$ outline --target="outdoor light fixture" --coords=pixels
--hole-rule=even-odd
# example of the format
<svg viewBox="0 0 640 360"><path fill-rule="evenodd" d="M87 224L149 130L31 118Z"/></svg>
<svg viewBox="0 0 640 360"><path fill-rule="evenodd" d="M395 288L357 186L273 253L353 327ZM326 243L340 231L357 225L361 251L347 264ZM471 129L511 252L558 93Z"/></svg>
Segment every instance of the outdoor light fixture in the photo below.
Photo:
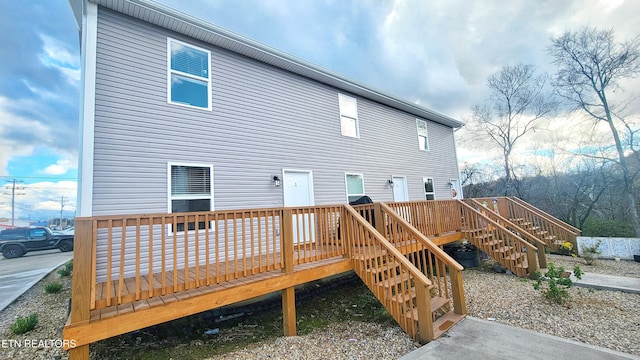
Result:
<svg viewBox="0 0 640 360"><path fill-rule="evenodd" d="M391 187L393 187L394 183L392 179L389 179L387 182L387 184Z"/></svg>
<svg viewBox="0 0 640 360"><path fill-rule="evenodd" d="M272 178L273 183L276 188L281 186L281 180L279 176L277 175L273 175Z"/></svg>

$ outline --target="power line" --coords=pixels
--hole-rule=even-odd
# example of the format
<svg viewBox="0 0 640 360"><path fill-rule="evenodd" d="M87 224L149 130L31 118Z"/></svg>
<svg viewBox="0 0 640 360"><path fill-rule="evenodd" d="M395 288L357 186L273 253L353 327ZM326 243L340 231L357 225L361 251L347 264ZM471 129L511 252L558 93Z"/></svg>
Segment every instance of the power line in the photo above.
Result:
<svg viewBox="0 0 640 360"><path fill-rule="evenodd" d="M78 180L78 178L61 178L53 176L54 177L44 177L24 176L15 176L11 175L13 176L0 176L0 178L13 178L13 177L25 179L44 179L63 180Z"/></svg>

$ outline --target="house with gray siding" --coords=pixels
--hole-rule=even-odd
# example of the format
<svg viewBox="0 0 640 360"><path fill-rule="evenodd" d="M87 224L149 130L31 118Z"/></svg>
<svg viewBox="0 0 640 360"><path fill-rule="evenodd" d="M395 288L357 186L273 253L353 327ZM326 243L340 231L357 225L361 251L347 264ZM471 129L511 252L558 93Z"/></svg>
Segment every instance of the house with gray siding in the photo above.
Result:
<svg viewBox="0 0 640 360"><path fill-rule="evenodd" d="M82 48L82 90L80 168L78 216L156 213L345 203L366 194L376 201L444 199L461 196L453 130L463 125L459 121L359 83L160 4L146 0L69 0L80 28Z"/></svg>

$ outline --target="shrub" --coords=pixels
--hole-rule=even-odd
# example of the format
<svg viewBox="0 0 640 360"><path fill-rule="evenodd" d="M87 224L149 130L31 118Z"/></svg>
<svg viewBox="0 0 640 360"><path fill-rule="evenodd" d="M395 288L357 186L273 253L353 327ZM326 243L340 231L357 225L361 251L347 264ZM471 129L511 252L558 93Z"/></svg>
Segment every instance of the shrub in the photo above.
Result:
<svg viewBox="0 0 640 360"><path fill-rule="evenodd" d="M584 243L581 247L582 253L581 257L584 259L586 264L589 265L593 265L598 257L601 253L600 249L599 248L601 244L601 240L598 240L594 245L590 246L585 246Z"/></svg>
<svg viewBox="0 0 640 360"><path fill-rule="evenodd" d="M34 329L38 322L38 314L34 313L26 317L18 316L17 320L13 323L10 327L11 332L16 335L23 334Z"/></svg>
<svg viewBox="0 0 640 360"><path fill-rule="evenodd" d="M60 292L62 290L63 284L59 282L53 282L46 284L44 288L45 292L49 294L56 293Z"/></svg>
<svg viewBox="0 0 640 360"><path fill-rule="evenodd" d="M63 277L70 276L72 272L73 266L73 262L72 260L66 263L65 262L65 267L57 271L59 275Z"/></svg>
<svg viewBox="0 0 640 360"><path fill-rule="evenodd" d="M582 228L583 236L600 237L634 237L634 233L633 229L629 224L616 220L604 219L589 217L584 223Z"/></svg>
<svg viewBox="0 0 640 360"><path fill-rule="evenodd" d="M573 283L569 276L565 277L565 271L563 267L556 268L554 264L550 261L547 272L543 275L539 272L536 272L537 282L533 285L534 289L542 291L544 298L560 305L566 304L571 299L567 289L571 287ZM573 270L573 274L580 280L583 273L577 264ZM545 286L542 284L548 284Z"/></svg>

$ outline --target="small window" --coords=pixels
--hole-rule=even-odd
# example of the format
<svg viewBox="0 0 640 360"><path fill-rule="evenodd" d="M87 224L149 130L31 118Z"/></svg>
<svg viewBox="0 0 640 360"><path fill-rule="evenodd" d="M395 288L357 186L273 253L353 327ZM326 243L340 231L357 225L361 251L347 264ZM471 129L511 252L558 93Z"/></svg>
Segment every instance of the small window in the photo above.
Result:
<svg viewBox="0 0 640 360"><path fill-rule="evenodd" d="M433 178L428 177L424 177L426 178L423 178L424 184L424 188L425 196L426 200L435 200L435 196Z"/></svg>
<svg viewBox="0 0 640 360"><path fill-rule="evenodd" d="M363 175L361 174L346 174L346 181L347 201L350 202L354 201L365 195Z"/></svg>
<svg viewBox="0 0 640 360"><path fill-rule="evenodd" d="M203 49L172 39L168 39L168 103L182 105L211 110L210 54L210 51Z"/></svg>
<svg viewBox="0 0 640 360"><path fill-rule="evenodd" d="M425 151L429 151L429 147L427 131L427 125L426 121L416 119L417 130L418 136L419 149Z"/></svg>
<svg viewBox="0 0 640 360"><path fill-rule="evenodd" d="M341 134L344 136L359 138L359 130L357 110L357 102L356 98L355 98L338 93L339 97L340 118L341 124Z"/></svg>
<svg viewBox="0 0 640 360"><path fill-rule="evenodd" d="M209 211L213 210L212 201L212 177L213 167L210 165L195 165L169 164L169 187L170 191L169 198L170 213ZM178 223L176 231L184 231L185 227L184 223ZM187 230L195 230L195 224L190 222L187 226ZM205 229L205 221L198 223L198 229Z"/></svg>

